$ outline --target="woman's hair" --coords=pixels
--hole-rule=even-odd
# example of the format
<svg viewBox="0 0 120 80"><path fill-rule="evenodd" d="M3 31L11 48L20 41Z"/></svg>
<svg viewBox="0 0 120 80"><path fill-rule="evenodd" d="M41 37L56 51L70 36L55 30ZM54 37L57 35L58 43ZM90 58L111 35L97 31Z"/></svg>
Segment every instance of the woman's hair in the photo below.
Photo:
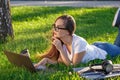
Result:
<svg viewBox="0 0 120 80"><path fill-rule="evenodd" d="M74 18L72 16L68 15L61 15L63 16L59 16L55 21L55 24L57 20L60 19L64 20L65 26L71 36L73 34L76 28L76 24ZM41 55L40 58L49 58L53 60L58 60L59 56L59 52L53 44L51 48L47 53ZM54 34L53 33L53 35L54 35Z"/></svg>
<svg viewBox="0 0 120 80"><path fill-rule="evenodd" d="M57 20L60 19L64 20L65 26L65 27L69 32L71 36L75 31L76 27L76 23L74 19L71 15L61 15L63 16L59 16L55 21L55 24Z"/></svg>

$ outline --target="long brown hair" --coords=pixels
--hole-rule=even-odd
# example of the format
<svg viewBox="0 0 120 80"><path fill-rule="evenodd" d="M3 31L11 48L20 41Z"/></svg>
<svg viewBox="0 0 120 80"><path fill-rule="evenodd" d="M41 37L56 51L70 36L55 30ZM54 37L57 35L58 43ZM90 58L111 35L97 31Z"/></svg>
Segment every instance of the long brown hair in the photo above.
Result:
<svg viewBox="0 0 120 80"><path fill-rule="evenodd" d="M72 35L74 32L76 28L76 24L74 18L72 16L68 15L61 15L63 16L59 16L55 21L55 24L57 20L60 19L64 20L66 29L68 30L70 35ZM53 44L51 48L47 53L41 55L40 58L48 58L54 60L58 60L60 53ZM53 35L54 37L54 34Z"/></svg>

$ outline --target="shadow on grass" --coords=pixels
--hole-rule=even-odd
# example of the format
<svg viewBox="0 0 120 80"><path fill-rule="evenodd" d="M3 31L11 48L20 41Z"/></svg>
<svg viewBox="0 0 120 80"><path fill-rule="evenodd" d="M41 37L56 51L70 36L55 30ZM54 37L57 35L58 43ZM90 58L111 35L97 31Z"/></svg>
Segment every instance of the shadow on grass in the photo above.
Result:
<svg viewBox="0 0 120 80"><path fill-rule="evenodd" d="M109 8L107 9L103 9L102 11L102 9L97 11L97 10L93 12L86 12L85 14L81 15L74 15L75 19L76 19L77 27L76 34L77 34L87 39L92 38L99 37L97 36L102 37L104 35L106 35L106 40L108 39L107 36L107 34L112 34L116 32L116 29L112 27L112 23L116 10L117 9ZM104 12L104 16L103 14Z"/></svg>
<svg viewBox="0 0 120 80"><path fill-rule="evenodd" d="M77 26L76 34L77 34L84 37L84 38L89 39L87 38L92 38L105 35L108 34L112 34L117 30L112 28L112 23L114 15L117 9L109 8L104 8L106 9L102 8L104 9L100 8L102 9L90 12L87 12L87 11L83 14L81 16L81 12L80 15L73 15L76 20ZM34 18L39 16L40 17L46 18L47 16L56 14L61 13L59 14L65 13L63 12L67 10L70 11L75 9L77 10L81 10L82 8L66 7L45 7L41 9L41 7L36 7L38 8L34 7L36 8L33 7L32 9L30 8L27 10L33 10L31 11L33 12L29 11L27 12L26 10L23 14L17 15L11 15L13 16L13 20L16 21L26 21L28 18L28 20L32 20ZM29 31L29 29L22 32L26 32L26 34L33 34L39 32L46 32L50 30L52 28L48 29L48 27L43 27L45 28L36 29L32 30L31 28ZM91 9L92 8L85 8L87 9ZM95 8L94 8L93 9L97 9Z"/></svg>
<svg viewBox="0 0 120 80"><path fill-rule="evenodd" d="M76 35L77 34L85 38L85 39L94 38L100 36L106 35L106 40L108 39L107 35L108 33L111 34L115 33L116 29L113 29L111 26L114 15L117 9L111 8L106 8L104 9L100 8L99 10L99 7L98 10L92 11L91 12L87 11L82 14L80 12L80 15L76 14L72 14L72 17L73 15L76 21L77 25ZM83 8L66 7L45 7L41 9L41 7L34 8L28 7L28 9L24 12L20 11L24 14L16 15L18 14L14 15L13 13L12 17L13 15L13 20L16 21L26 21L27 19L31 20L33 18L37 17L37 16L45 18L46 17L50 15L52 15L60 13L60 14L64 13L65 10L69 11L74 10L74 9L79 11L83 9ZM13 46L17 46L15 48L19 45L20 46L24 48L28 46L33 48L33 50L35 50L37 49L32 47L39 43L41 45L46 42L41 42L41 43L38 41L44 41L46 40L45 37L41 36L35 37L33 35L33 38L27 39L21 39L17 41L16 40L14 45L13 43ZM49 27L39 27L41 28L33 29L27 29L21 32L17 32L17 35L30 35L31 37L31 34L35 34L40 32L40 33L42 32L46 34L48 34L48 32L49 32L51 28ZM91 9L91 8L84 8L86 9L88 9L86 10ZM28 12L27 14L27 10L31 10L33 11L28 11ZM94 10L95 9L97 9L97 8L92 8ZM45 48L44 46L42 49L39 50L41 50ZM31 44L33 45L28 45ZM24 43L24 47L23 46Z"/></svg>
<svg viewBox="0 0 120 80"><path fill-rule="evenodd" d="M73 9L75 8L69 7L34 7L30 8L32 7L27 7L26 11L22 11L21 6L20 8L20 12L18 9L18 12L22 13L20 15L16 14L13 13L12 15L12 19L15 21L23 21L32 20L33 18L40 17L45 18L49 15L52 15L57 14L63 12L64 14L64 11ZM13 9L14 10L14 6ZM23 6L23 8L24 8L24 7ZM14 12L15 11L13 11L13 12Z"/></svg>
<svg viewBox="0 0 120 80"><path fill-rule="evenodd" d="M72 15L75 19L77 24L77 28L76 33L77 34L85 38L85 39L94 38L100 36L106 35L107 36L108 33L111 34L115 33L116 29L113 29L111 26L114 15L116 11L116 9L112 8L107 8L103 9L101 8L99 9L98 7L98 10L93 11L89 12L87 11L83 13L85 14L81 14L80 12L80 15L76 14ZM34 11L30 12L28 11L28 14L27 12L23 14L17 15L11 15L13 16L13 20L16 21L25 21L27 18L31 19L38 16L40 17L44 17L44 19L47 15L48 16L52 14L52 15L60 13L60 14L65 13L63 12L67 10L70 11L75 9L76 10L81 10L82 8L65 7L45 7L41 9L41 7L37 7L39 8L35 8L31 9ZM19 45L22 47L24 43L25 46L23 47L27 46L32 47L39 43L40 45L40 46L44 43L46 42L39 42L40 40L44 41L46 40L45 37L41 36L36 37L32 36L34 37L30 39L21 39L15 42L15 45L12 46ZM17 32L17 35L26 35L35 34L40 32L40 33L42 32L49 35L51 35L47 33L49 32L51 28L49 27L40 27L42 28L32 29L27 29L22 32ZM36 48L39 48L37 47L32 49L36 51ZM91 8L85 8L86 9L91 9ZM45 48L44 46L42 49L39 50L41 50ZM106 37L106 39L107 41L108 37ZM97 9L96 8L92 8L93 9ZM29 10L31 8L27 9ZM31 44L33 45L28 45ZM19 16L19 20L18 18Z"/></svg>
<svg viewBox="0 0 120 80"><path fill-rule="evenodd" d="M30 52L31 56L33 54L35 54L35 52L42 52L43 50L47 50L45 49L49 46L48 43L49 45L48 39L47 41L44 37L40 36L39 37L35 37L37 38L33 37L28 39L28 38L23 39L23 38L9 42L9 44L3 45L5 46L1 49L4 50L2 51L7 50L19 53L20 51L26 48L28 48Z"/></svg>
<svg viewBox="0 0 120 80"><path fill-rule="evenodd" d="M40 26L34 29L30 28L29 29L25 29L22 31L15 32L18 36L21 35L33 35L39 33L40 34L41 33L45 33L43 34L48 35L47 32L48 33L51 32L51 34L48 34L51 35L52 35L52 28L53 27L49 27L52 25L48 26L44 26L40 27ZM35 36L33 36L33 37L34 37ZM38 35L38 37L39 37L39 36Z"/></svg>
<svg viewBox="0 0 120 80"><path fill-rule="evenodd" d="M111 9L107 8L109 9L101 10L103 9L93 12L86 12L85 14L79 15L74 15L72 14L76 20L77 24L77 28L76 33L77 34L84 37L84 38L88 39L92 37L93 38L100 36L106 35L107 33L111 34L115 33L116 30L112 30L111 24L113 19L112 17L113 17L115 13L115 9L109 8ZM2 77L0 77L1 80L11 80L9 79L14 80L12 79L19 80L17 79L26 80L35 80L40 79L47 80L51 79L55 80L60 79L68 79L69 77L67 72L69 71L69 68L66 67L62 65L57 66L51 66L51 68L56 69L57 69L57 71L56 73L52 72L39 72L35 74L31 74L26 71L15 70L11 67L9 67L5 64L0 67L3 67L0 71ZM40 35L40 36L35 37L34 35L32 38L24 36L21 37L27 37L24 39L19 37L20 39L14 41L8 42L10 43L3 45L6 46L2 49L8 49L12 51L16 51L18 52L22 49L26 48L30 49L30 52L33 53L39 51L45 50L49 43L46 41L46 37ZM19 15L12 15L14 21L26 21L28 17L30 21L32 18L34 18L38 16L41 17L45 18L48 15L60 13L60 14L64 13L65 10L72 10L77 9L75 8L70 8L66 7L63 9L56 7L51 7L53 8L49 8L46 10L42 9L44 10L38 9L40 8L35 9L35 12L32 12ZM46 28L34 29L27 29L21 33L18 32L17 36L20 35L25 35L25 34L30 36L39 32L42 32L46 34L48 33L50 29L47 28L49 27L44 27ZM80 64L80 66L88 66L88 64ZM116 63L119 63L119 58L117 58ZM76 77L76 76L75 76L70 79L76 79ZM4 63L6 61L2 59L1 59ZM81 10L81 8L77 8L79 10ZM78 77L77 79L79 79L79 75ZM103 14L104 12L104 16ZM48 35L50 35L49 33ZM11 69L8 69L9 68Z"/></svg>

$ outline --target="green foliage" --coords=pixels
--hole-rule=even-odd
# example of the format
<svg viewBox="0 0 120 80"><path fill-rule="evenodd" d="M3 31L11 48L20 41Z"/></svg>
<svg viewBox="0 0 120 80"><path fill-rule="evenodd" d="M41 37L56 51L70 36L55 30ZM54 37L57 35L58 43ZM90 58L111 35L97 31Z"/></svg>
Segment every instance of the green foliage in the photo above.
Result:
<svg viewBox="0 0 120 80"><path fill-rule="evenodd" d="M12 7L11 9L12 19L12 23L15 35L14 40L9 41L6 43L0 44L0 80L80 80L83 78L80 78L77 74L73 72L73 76L68 74L71 69L72 66L69 67L66 67L66 66L62 64L52 65L48 65L48 67L49 69L45 71L40 71L36 73L31 73L28 71L22 68L15 67L15 66L10 64L7 59L5 55L3 53L4 50L7 50L19 53L19 52L25 48L28 48L30 52L32 61L35 62L36 62L35 56L34 55L38 52L42 54L44 52L48 49L49 49L51 44L52 28L51 26L54 22L57 17L63 14L67 14L72 15L75 19L77 24L76 33L76 34L85 38L90 44L96 41L101 41L105 42L106 41L112 43L113 43L115 38L117 34L117 29L111 26L114 15L117 9L118 8L86 8L66 7L52 7L28 6L25 6L21 7ZM88 63L86 64L80 64L76 66L74 66L72 67L78 67L87 66L90 64ZM113 62L116 63L120 63L119 58L118 56L117 58L113 59ZM93 61L94 62L91 61L90 63L97 62L97 60Z"/></svg>

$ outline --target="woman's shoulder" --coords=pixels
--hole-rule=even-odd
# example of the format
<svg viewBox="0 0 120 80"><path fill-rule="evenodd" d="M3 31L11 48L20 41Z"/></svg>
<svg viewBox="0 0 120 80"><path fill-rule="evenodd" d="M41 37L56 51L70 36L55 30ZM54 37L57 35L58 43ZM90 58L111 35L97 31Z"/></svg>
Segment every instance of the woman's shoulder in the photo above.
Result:
<svg viewBox="0 0 120 80"><path fill-rule="evenodd" d="M73 39L76 40L81 40L86 41L84 38L75 34L73 34Z"/></svg>
<svg viewBox="0 0 120 80"><path fill-rule="evenodd" d="M87 43L87 41L82 37L75 34L73 34L73 42L75 42L75 43L77 42L84 43L82 42Z"/></svg>

